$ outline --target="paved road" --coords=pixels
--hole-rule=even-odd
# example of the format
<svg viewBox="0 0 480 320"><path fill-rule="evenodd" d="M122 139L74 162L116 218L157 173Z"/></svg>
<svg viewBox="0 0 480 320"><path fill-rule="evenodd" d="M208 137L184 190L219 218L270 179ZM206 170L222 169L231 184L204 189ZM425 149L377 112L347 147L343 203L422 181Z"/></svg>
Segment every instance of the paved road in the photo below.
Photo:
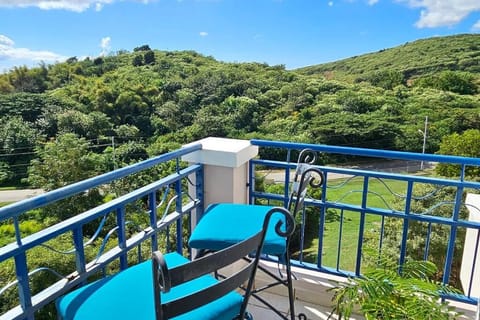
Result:
<svg viewBox="0 0 480 320"><path fill-rule="evenodd" d="M395 161L386 161L382 162L368 163L352 166L345 167L343 168L350 169L354 169L376 171L391 173L416 173L422 170L421 166L420 161L402 161L399 160ZM264 175L266 179L271 180L275 183L283 183L284 181L285 172L282 170L273 170L269 171L260 171L260 175L263 176ZM329 180L335 180L335 179L351 177L351 174L345 174L329 172L328 177ZM426 162L422 165L426 169L430 169L434 167L434 163ZM290 176L293 181L294 175L294 171L292 171Z"/></svg>
<svg viewBox="0 0 480 320"><path fill-rule="evenodd" d="M18 201L38 195L43 193L44 191L41 189L24 189L20 190L10 190L0 191L0 202L13 202Z"/></svg>

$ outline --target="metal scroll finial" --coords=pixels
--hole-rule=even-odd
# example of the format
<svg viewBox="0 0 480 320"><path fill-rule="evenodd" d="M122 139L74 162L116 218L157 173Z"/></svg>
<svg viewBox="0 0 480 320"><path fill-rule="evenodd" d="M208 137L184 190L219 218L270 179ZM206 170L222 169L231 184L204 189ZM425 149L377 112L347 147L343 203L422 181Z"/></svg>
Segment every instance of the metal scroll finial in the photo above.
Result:
<svg viewBox="0 0 480 320"><path fill-rule="evenodd" d="M315 163L317 159L317 152L307 148L308 149L304 149L300 152L297 163L300 164L307 164L311 165L315 164Z"/></svg>

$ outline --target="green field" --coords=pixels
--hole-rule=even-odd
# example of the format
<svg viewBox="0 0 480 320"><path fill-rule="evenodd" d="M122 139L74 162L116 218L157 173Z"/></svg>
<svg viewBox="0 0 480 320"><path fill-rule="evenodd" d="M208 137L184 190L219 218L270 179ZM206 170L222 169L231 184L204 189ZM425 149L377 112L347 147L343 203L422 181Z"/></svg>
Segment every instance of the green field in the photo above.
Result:
<svg viewBox="0 0 480 320"><path fill-rule="evenodd" d="M342 239L340 245L341 247L338 265L340 269L349 270L354 270L359 233L360 213L351 211L343 211ZM392 201L398 201L392 193L405 194L406 186L406 182L394 180L383 180L385 184L376 179L369 180L369 194L367 198L367 206L387 209L392 207ZM337 255L339 243L341 214L340 210L331 210L326 214L325 223L322 264L329 267L337 267ZM358 177L345 183L345 179L332 180L328 183L327 196L327 201L346 203L356 205L361 205L363 193L363 180ZM317 258L318 244L318 237L314 237L310 242L306 244L307 248L304 252L305 261L315 262ZM366 216L365 231L374 229L379 230L381 218L380 216L370 214Z"/></svg>

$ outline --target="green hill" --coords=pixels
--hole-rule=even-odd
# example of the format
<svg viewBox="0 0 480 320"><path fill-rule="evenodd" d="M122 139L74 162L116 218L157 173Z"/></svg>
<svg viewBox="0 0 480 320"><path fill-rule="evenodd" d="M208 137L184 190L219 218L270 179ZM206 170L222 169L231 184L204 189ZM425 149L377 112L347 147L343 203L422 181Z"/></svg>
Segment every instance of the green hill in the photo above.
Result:
<svg viewBox="0 0 480 320"><path fill-rule="evenodd" d="M295 70L298 72L307 75L322 75L329 78L357 80L376 72L389 71L393 70L401 72L406 79L410 79L417 76L447 70L456 70L480 73L480 34L464 34L452 36L429 38L406 43L397 47L381 50L377 52L357 56L334 62L311 66Z"/></svg>
<svg viewBox="0 0 480 320"><path fill-rule="evenodd" d="M228 63L191 51L170 52L151 49L147 44L130 51L122 51L108 56L81 60L71 56L66 62L32 68L18 67L0 76L0 179L17 181L27 176L27 169L45 143L68 133L73 133L93 144L91 148L104 157L111 157L111 151L106 146L115 144L116 164L133 162L195 140L210 136L250 139L254 137L267 139L347 146L422 152L423 138L417 130L424 128L425 116L430 120L426 152L437 152L444 136L480 127L480 35L460 35L421 40L394 48L332 63L295 70L285 70L284 66L273 66L257 63Z"/></svg>

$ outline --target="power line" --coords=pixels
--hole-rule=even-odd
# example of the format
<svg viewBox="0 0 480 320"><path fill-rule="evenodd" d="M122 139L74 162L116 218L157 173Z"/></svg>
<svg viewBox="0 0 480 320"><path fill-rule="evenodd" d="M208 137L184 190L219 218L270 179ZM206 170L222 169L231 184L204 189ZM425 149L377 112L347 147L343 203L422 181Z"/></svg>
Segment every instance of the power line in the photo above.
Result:
<svg viewBox="0 0 480 320"><path fill-rule="evenodd" d="M21 155L30 155L38 153L36 152L25 152L21 153L14 153L4 154L0 154L0 157L7 157Z"/></svg>
<svg viewBox="0 0 480 320"><path fill-rule="evenodd" d="M39 153L35 151L29 152L18 152L12 153L11 151L27 149L30 149L27 147L22 147L18 148L9 148L10 153L0 153L0 157L4 157L20 155L29 155L36 154ZM90 149L109 146L112 146L112 143L105 143L103 144L90 145L86 148ZM120 142L115 142L115 146L120 146L128 143L132 141L133 140L128 140L130 141ZM139 143L145 143L144 141L140 141L141 140L135 142ZM91 141L95 141L98 139L91 139L93 140L88 140ZM117 138L122 138L122 139L127 137L116 137ZM8 150L5 148L1 149L0 150ZM30 147L31 150L35 147ZM74 147L70 148L73 149L77 149ZM138 137L138 138L142 138L143 137Z"/></svg>

